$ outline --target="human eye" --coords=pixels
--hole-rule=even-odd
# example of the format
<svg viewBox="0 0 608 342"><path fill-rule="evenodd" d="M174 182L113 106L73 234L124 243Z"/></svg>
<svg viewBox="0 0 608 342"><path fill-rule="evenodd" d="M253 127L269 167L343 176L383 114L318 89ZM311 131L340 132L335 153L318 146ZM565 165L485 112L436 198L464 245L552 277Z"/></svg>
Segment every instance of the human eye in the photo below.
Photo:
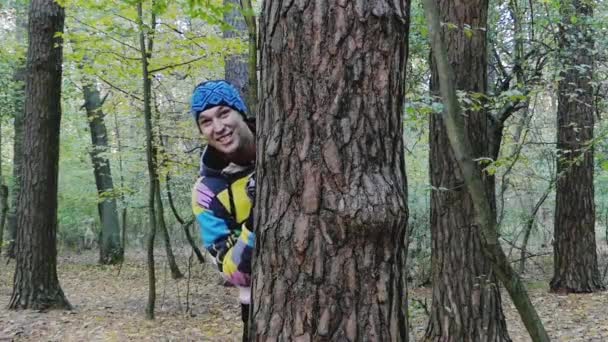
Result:
<svg viewBox="0 0 608 342"><path fill-rule="evenodd" d="M230 111L231 110L222 110L224 111L220 112L220 118L225 118L229 115Z"/></svg>

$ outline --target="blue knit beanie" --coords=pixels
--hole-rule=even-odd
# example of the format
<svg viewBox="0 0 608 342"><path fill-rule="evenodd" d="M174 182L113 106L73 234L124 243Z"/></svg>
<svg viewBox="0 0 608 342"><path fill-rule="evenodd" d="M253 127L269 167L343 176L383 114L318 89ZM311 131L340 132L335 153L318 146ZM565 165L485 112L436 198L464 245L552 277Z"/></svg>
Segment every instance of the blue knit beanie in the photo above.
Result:
<svg viewBox="0 0 608 342"><path fill-rule="evenodd" d="M213 81L206 81L201 83L196 87L192 96L191 105L191 112L194 118L197 123L200 112L204 111L213 107L222 105L227 106L239 112L242 116L246 118L247 112L247 108L237 89L225 80L215 80Z"/></svg>

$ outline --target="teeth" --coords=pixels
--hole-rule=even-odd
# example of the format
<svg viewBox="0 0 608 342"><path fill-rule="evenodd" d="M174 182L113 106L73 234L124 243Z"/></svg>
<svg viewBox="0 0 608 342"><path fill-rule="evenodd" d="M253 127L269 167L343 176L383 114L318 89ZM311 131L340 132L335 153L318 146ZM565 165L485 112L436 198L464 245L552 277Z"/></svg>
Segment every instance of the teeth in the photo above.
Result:
<svg viewBox="0 0 608 342"><path fill-rule="evenodd" d="M220 142L224 143L228 141L231 135L229 134L224 136L223 136L218 139Z"/></svg>

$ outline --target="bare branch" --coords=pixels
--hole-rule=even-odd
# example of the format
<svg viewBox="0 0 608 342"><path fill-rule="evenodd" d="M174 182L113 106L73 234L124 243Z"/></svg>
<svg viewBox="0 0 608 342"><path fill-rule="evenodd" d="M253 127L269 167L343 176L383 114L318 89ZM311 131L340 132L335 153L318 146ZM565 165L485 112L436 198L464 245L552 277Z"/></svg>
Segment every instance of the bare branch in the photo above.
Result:
<svg viewBox="0 0 608 342"><path fill-rule="evenodd" d="M175 68L181 66L187 65L196 62L208 56L204 55L197 58L184 62L171 65L169 65L161 67L154 69L148 71L151 73L155 73L163 70Z"/></svg>
<svg viewBox="0 0 608 342"><path fill-rule="evenodd" d="M143 99L125 90L117 86L116 86L101 76L97 74L96 73L96 77L97 77L103 82L107 85L116 90L122 93L139 101L143 102Z"/></svg>

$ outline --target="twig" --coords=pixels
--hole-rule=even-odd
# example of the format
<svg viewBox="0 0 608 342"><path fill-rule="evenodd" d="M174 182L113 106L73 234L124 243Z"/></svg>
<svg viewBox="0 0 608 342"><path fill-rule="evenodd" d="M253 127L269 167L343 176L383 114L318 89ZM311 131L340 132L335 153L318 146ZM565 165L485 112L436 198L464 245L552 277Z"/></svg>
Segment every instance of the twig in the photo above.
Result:
<svg viewBox="0 0 608 342"><path fill-rule="evenodd" d="M550 252L544 252L546 253L533 254L531 253L525 252L529 255L523 258L517 259L510 262L512 263L516 263L521 261L522 260L530 259L530 258L542 256L552 255L554 253Z"/></svg>
<svg viewBox="0 0 608 342"><path fill-rule="evenodd" d="M204 146L197 146L189 150L184 151L184 153L188 154L192 153L197 150L201 149L202 151L203 147Z"/></svg>
<svg viewBox="0 0 608 342"><path fill-rule="evenodd" d="M189 313L190 311L190 306L189 302L190 290L191 270L193 254L192 250L188 260L188 271L187 284L186 303L186 312Z"/></svg>
<svg viewBox="0 0 608 342"><path fill-rule="evenodd" d="M161 311L164 306L165 302L166 288L167 288L166 283L167 285L167 268L168 262L165 262L163 273L163 291L161 303Z"/></svg>
<svg viewBox="0 0 608 342"><path fill-rule="evenodd" d="M426 298L425 298L423 303L421 300L413 298L411 298L412 302L414 302L418 304L423 308L425 313L427 317L430 316L430 312L429 312Z"/></svg>
<svg viewBox="0 0 608 342"><path fill-rule="evenodd" d="M98 74L94 75L97 77L103 82L112 88L120 92L137 100L144 102L142 101L144 100L136 95L130 93L115 85L108 81Z"/></svg>
<svg viewBox="0 0 608 342"><path fill-rule="evenodd" d="M174 68L181 66L187 65L200 60L207 57L204 55L197 58L184 62L171 65L168 65L154 69L150 70L149 73L155 73L164 70Z"/></svg>

